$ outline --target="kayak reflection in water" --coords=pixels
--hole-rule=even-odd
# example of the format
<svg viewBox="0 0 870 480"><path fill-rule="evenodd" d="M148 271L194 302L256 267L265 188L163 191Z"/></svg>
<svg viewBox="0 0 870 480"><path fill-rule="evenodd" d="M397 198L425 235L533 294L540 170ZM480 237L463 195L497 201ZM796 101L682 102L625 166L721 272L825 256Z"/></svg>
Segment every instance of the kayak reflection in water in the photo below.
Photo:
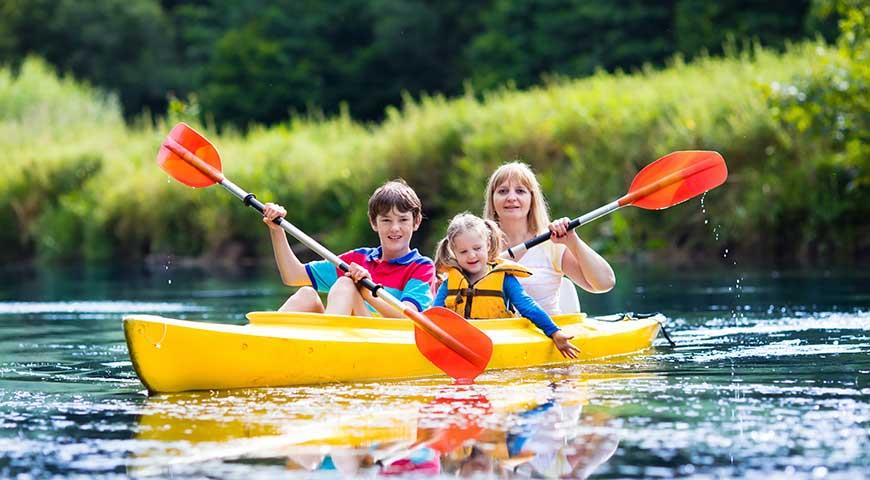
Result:
<svg viewBox="0 0 870 480"><path fill-rule="evenodd" d="M303 451L290 453L287 469L322 470L335 470L345 475L355 475L364 470L376 469L373 473L384 475L423 474L437 475L442 471L441 458L477 437L484 431L482 421L492 410L489 400L472 385L453 385L444 389L432 400L420 408L416 429L416 436L413 441L400 438L386 443L375 443L366 449L353 448L345 449L330 448L328 453L310 453Z"/></svg>
<svg viewBox="0 0 870 480"><path fill-rule="evenodd" d="M446 474L464 477L482 473L507 478L586 478L616 453L619 442L617 436L606 427L610 417L603 413L583 414L585 400L549 398L546 402L528 406L516 413L497 413L486 397L471 387L450 388L420 409L415 441L401 440L371 445L366 449L331 449L329 454L291 454L288 469L335 470L344 475L409 475L413 476ZM500 427L484 427L497 423Z"/></svg>
<svg viewBox="0 0 870 480"><path fill-rule="evenodd" d="M619 441L615 434L607 431L606 426L609 417L604 414L586 415L581 417L583 402L559 401L554 397L545 402L512 415L507 422L509 426L506 431L487 431L471 446L447 456L443 462L443 471L463 476L479 473L497 474L502 477L537 478L586 478L616 453Z"/></svg>

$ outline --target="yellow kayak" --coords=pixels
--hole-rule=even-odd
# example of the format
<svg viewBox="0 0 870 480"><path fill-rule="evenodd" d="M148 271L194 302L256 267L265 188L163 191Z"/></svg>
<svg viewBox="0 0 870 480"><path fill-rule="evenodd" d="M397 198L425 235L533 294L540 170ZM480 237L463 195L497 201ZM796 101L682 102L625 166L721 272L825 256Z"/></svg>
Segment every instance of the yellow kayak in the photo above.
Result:
<svg viewBox="0 0 870 480"><path fill-rule="evenodd" d="M315 384L321 383L401 379L443 374L419 353L414 340L413 323L408 319L370 318L289 312L253 312L248 314L249 325L233 325L187 321L148 315L129 315L124 318L124 331L132 363L141 381L151 393ZM649 348L659 331L663 316L658 315L642 319L623 318L615 321L587 318L584 314L554 315L553 320L567 333L574 336L572 343L582 351L576 361L563 358L549 339L527 320L520 318L474 321L475 325L491 337L495 348L488 369L518 368L560 364L628 354Z"/></svg>

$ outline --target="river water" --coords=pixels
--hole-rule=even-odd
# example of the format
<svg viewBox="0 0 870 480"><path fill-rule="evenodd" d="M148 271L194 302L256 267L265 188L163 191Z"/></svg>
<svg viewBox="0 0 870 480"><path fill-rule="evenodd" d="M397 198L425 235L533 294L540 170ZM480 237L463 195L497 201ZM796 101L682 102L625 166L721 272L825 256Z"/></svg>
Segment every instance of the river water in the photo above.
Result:
<svg viewBox="0 0 870 480"><path fill-rule="evenodd" d="M728 267L686 271L618 267L619 286L608 295L582 296L584 310L593 314L659 311L669 316L668 329L675 347L660 339L649 352L606 362L486 373L472 386L452 386L444 377L392 382L188 393L148 397L130 363L119 319L126 313L144 312L179 318L241 324L247 311L274 309L287 294L273 269L225 272L178 268L168 263L151 270L49 269L0 269L0 477L122 477L307 478L372 477L388 474L438 477L517 478L538 477L602 478L701 477L861 478L870 476L870 275L838 270L785 271Z"/></svg>

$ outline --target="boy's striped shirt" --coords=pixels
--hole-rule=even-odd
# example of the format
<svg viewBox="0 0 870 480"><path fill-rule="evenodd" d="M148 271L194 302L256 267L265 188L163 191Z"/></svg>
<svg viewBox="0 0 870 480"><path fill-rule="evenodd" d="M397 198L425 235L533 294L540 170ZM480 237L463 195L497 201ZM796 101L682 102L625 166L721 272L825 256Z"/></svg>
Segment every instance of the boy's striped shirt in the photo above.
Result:
<svg viewBox="0 0 870 480"><path fill-rule="evenodd" d="M413 303L421 311L430 307L433 300L432 288L435 278L435 269L432 260L422 255L415 248L402 257L382 262L382 247L362 247L342 254L338 257L348 264L355 263L365 268L371 273L373 282L380 284L392 295L402 301ZM306 263L305 267L312 285L319 292L326 293L344 272L325 260Z"/></svg>

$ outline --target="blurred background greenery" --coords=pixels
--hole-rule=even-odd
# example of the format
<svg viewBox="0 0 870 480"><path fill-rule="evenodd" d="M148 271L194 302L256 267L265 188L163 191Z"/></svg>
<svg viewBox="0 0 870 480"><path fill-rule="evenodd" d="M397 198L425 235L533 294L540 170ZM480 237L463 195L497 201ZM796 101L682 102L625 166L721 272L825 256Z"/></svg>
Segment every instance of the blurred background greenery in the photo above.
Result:
<svg viewBox="0 0 870 480"><path fill-rule="evenodd" d="M606 255L643 261L718 262L728 250L749 261L787 263L865 262L870 252L870 200L868 2L855 0L752 1L383 0L277 1L183 0L0 0L0 259L114 261L174 255L234 262L269 255L268 235L257 217L220 190L193 191L171 180L153 164L157 147L174 122L185 120L203 131L220 150L228 177L262 199L287 205L291 221L335 250L377 242L364 214L369 193L386 179L403 176L421 195L427 219L414 244L429 253L448 218L460 210L481 211L486 177L501 162L518 159L531 163L540 176L554 216L576 216L622 195L638 169L672 150L713 149L725 155L731 174L727 183L704 198L659 213L627 209L581 229L581 235Z"/></svg>

